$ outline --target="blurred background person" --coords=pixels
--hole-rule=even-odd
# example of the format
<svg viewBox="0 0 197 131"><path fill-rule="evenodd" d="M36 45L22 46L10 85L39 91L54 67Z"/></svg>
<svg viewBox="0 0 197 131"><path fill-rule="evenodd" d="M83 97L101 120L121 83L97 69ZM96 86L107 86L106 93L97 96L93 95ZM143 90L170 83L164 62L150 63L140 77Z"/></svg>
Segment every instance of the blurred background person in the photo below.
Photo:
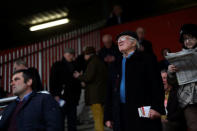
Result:
<svg viewBox="0 0 197 131"><path fill-rule="evenodd" d="M106 26L111 26L121 24L126 22L127 21L127 17L125 15L121 6L117 4L118 5L114 5L111 13L108 19L107 18Z"/></svg>
<svg viewBox="0 0 197 131"><path fill-rule="evenodd" d="M75 72L73 75L84 83L83 86L85 86L85 99L86 105L90 105L91 110L93 115L95 131L104 131L104 120L103 122L104 117L103 104L104 106L106 92L107 80L107 69L105 64L100 59L96 54L95 48L93 47L87 47L85 51L84 59L88 62L86 70L84 74L78 73L80 72Z"/></svg>
<svg viewBox="0 0 197 131"><path fill-rule="evenodd" d="M168 81L167 70L162 70L161 73L162 78L164 86L165 93L165 97L164 104L166 112L166 115L162 115L161 119L162 121L162 123L163 131L187 131L186 121L185 121L183 109L179 106L178 100L177 93L178 86L177 81L176 81L169 83Z"/></svg>
<svg viewBox="0 0 197 131"><path fill-rule="evenodd" d="M51 68L50 77L50 91L53 96L54 96L55 100L59 103L63 100L65 101L65 104L61 105L61 107L63 114L65 120L67 117L67 125L68 131L76 131L77 129L77 106L80 98L81 88L80 82L79 80L74 78L73 75L73 73L77 70L76 68L76 64L74 60L75 52L75 50L71 48L67 48L64 50L64 54L62 60L54 63Z"/></svg>
<svg viewBox="0 0 197 131"><path fill-rule="evenodd" d="M167 59L164 57L167 56L167 53L171 53L171 50L168 48L163 48L161 52L162 56L162 60L159 61L159 64L160 70L167 70L169 65L169 63Z"/></svg>
<svg viewBox="0 0 197 131"><path fill-rule="evenodd" d="M27 63L22 59L19 59L15 61L13 66L14 70L15 71L23 69L29 69L32 73L34 75L33 79L35 79L36 85L37 85L35 91L40 91L44 90L41 80L38 70L34 67L28 67Z"/></svg>

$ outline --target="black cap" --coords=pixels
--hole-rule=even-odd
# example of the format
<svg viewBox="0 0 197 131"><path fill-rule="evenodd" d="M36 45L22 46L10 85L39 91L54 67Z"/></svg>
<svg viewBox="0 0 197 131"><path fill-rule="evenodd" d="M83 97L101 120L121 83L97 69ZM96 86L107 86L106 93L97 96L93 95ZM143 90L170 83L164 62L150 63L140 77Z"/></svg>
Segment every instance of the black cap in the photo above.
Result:
<svg viewBox="0 0 197 131"><path fill-rule="evenodd" d="M179 38L180 43L184 43L183 35L185 34L190 35L196 38L197 38L197 25L195 24L185 24L181 27L180 32L180 40Z"/></svg>
<svg viewBox="0 0 197 131"><path fill-rule="evenodd" d="M64 50L64 54L65 53L75 54L75 50L71 48L65 48Z"/></svg>
<svg viewBox="0 0 197 131"><path fill-rule="evenodd" d="M137 32L130 31L123 31L125 32L121 32L118 36L117 34L116 41L122 36L127 36L125 35L130 36L136 39L136 40L140 40L139 39L136 33Z"/></svg>

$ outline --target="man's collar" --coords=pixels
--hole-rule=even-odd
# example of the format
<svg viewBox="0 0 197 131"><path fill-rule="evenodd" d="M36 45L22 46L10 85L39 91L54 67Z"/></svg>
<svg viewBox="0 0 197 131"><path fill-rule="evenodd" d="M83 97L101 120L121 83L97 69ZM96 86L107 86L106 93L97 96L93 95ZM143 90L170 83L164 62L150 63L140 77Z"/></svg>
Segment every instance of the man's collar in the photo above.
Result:
<svg viewBox="0 0 197 131"><path fill-rule="evenodd" d="M123 58L129 58L133 55L135 51L130 52L127 56L124 54L123 53Z"/></svg>
<svg viewBox="0 0 197 131"><path fill-rule="evenodd" d="M30 93L26 94L23 98L22 100L18 97L16 100L16 101L20 102L18 101L26 101L32 93L31 91Z"/></svg>

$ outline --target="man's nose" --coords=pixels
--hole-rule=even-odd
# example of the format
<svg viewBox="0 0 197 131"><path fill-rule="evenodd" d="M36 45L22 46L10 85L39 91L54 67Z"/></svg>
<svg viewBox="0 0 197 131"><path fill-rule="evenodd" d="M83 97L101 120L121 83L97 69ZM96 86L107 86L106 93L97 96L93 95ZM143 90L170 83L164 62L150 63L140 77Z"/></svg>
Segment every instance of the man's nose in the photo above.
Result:
<svg viewBox="0 0 197 131"><path fill-rule="evenodd" d="M13 80L11 83L10 81L10 83L11 88L14 84Z"/></svg>

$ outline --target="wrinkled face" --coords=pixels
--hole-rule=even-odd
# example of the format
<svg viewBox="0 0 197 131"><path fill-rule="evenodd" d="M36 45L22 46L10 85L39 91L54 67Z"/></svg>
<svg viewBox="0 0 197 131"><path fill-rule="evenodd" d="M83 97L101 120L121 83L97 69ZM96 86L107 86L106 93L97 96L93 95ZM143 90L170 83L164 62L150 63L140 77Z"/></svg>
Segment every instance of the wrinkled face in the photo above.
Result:
<svg viewBox="0 0 197 131"><path fill-rule="evenodd" d="M71 62L75 59L74 54L68 53L64 53L64 58L69 62Z"/></svg>
<svg viewBox="0 0 197 131"><path fill-rule="evenodd" d="M145 33L143 28L138 28L136 31L136 32L137 33L139 40L145 39L144 38Z"/></svg>
<svg viewBox="0 0 197 131"><path fill-rule="evenodd" d="M110 48L112 45L112 37L109 35L104 35L102 39L103 43L106 48Z"/></svg>
<svg viewBox="0 0 197 131"><path fill-rule="evenodd" d="M162 72L161 74L164 86L165 85L167 85L167 73L166 72Z"/></svg>
<svg viewBox="0 0 197 131"><path fill-rule="evenodd" d="M27 84L24 82L24 80L23 73L21 72L19 73L15 73L17 74L13 75L11 83L12 90L14 95L19 96L25 92L28 88Z"/></svg>
<svg viewBox="0 0 197 131"><path fill-rule="evenodd" d="M185 35L187 34L183 35L184 41L184 46L188 48L188 49L192 49L197 43L197 38L194 37L190 35Z"/></svg>
<svg viewBox="0 0 197 131"><path fill-rule="evenodd" d="M21 70L21 69L25 69L28 68L23 65L22 64L18 65L15 63L14 64L14 71Z"/></svg>
<svg viewBox="0 0 197 131"><path fill-rule="evenodd" d="M136 42L135 38L131 37L126 35L127 36L121 36L118 40L118 45L120 52L125 53L127 53L132 50L132 51L136 49Z"/></svg>

